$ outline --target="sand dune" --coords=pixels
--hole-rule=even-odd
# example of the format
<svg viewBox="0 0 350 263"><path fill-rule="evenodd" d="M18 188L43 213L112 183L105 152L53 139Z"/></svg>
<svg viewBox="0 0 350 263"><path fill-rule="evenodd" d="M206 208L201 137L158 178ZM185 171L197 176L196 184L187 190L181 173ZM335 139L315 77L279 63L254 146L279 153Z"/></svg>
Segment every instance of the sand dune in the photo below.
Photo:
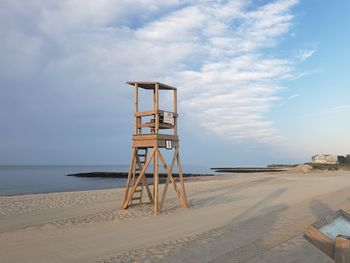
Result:
<svg viewBox="0 0 350 263"><path fill-rule="evenodd" d="M317 219L339 208L350 209L350 172L325 172L324 173L300 174L283 173L279 174L250 174L221 176L220 180L198 181L186 184L190 208L186 209L180 207L174 193L170 191L164 213L155 216L150 205L131 206L128 210L119 210L123 189L116 189L6 197L0 197L0 248L1 262L320 262L331 262L316 249L303 240L301 236L308 226Z"/></svg>

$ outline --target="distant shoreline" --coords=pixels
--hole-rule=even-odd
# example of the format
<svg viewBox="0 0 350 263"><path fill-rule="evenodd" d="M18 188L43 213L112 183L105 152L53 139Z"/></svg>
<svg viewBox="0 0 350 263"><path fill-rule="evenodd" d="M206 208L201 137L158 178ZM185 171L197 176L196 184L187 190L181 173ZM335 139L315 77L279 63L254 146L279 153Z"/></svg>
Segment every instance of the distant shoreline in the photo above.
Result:
<svg viewBox="0 0 350 263"><path fill-rule="evenodd" d="M290 169L288 168L278 168L260 167L246 167L248 168L242 167L220 167L216 168L211 168L212 171L213 169L215 173L249 173L268 172L280 172L287 171Z"/></svg>
<svg viewBox="0 0 350 263"><path fill-rule="evenodd" d="M128 174L127 172L88 172L86 173L79 173L67 174L67 176L81 177L90 178L127 178ZM215 176L214 172L209 174L205 173L183 173L183 177L190 177L209 176ZM164 173L160 173L159 176L161 178L166 178L168 174ZM153 173L146 173L146 177L150 178L153 177ZM178 177L178 173L173 173L172 176L174 177Z"/></svg>

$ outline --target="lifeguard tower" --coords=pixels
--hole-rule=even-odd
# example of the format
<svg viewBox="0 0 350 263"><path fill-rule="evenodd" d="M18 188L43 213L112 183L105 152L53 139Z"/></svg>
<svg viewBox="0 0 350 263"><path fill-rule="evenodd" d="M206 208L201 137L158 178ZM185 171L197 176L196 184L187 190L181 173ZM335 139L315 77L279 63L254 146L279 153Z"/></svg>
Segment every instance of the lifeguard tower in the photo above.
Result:
<svg viewBox="0 0 350 263"><path fill-rule="evenodd" d="M144 195L148 196L149 201L154 204L154 209L155 213L162 211L165 198L169 184L172 184L180 202L183 207L188 207L186 196L181 163L179 153L179 141L177 131L177 89L173 87L157 82L127 82L127 84L134 86L135 91L134 106L134 130L132 148L132 153L130 165L122 208L127 209L130 204L143 203ZM144 89L153 93L153 109L146 111L139 111L139 89ZM172 112L159 109L159 91L173 91L173 110ZM160 200L159 181L159 159L163 166L167 176L163 192ZM147 169L153 160L153 187L152 191L146 175ZM173 150L173 156L170 165L167 164L162 154L162 149ZM177 183L172 173L176 163L177 167L179 179ZM172 130L171 134L162 134L160 130Z"/></svg>

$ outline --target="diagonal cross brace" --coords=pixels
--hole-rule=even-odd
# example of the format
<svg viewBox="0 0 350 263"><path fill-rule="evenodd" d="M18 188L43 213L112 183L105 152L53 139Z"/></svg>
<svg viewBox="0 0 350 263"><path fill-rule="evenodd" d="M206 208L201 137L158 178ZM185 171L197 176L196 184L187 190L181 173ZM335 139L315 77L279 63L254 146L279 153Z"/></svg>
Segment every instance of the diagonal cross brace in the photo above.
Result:
<svg viewBox="0 0 350 263"><path fill-rule="evenodd" d="M169 173L168 173L166 165L164 166L164 162L162 161L164 167L167 173L168 174L165 185L162 196L162 198L160 206L160 210L162 210L164 202L168 187L170 179L169 177ZM171 174L176 160L176 155L174 154L170 167L169 171Z"/></svg>
<svg viewBox="0 0 350 263"><path fill-rule="evenodd" d="M185 202L183 194L179 189L177 186L175 181L172 175L172 171L174 164L174 163L177 158L177 148L171 165L171 169L169 169L163 157L159 151L158 150L159 157L167 173L168 177L167 176L167 181L165 186L161 203L161 209L165 198L167 187L168 189L169 179L171 183L172 183L176 193L177 193L178 197L180 201L184 207L187 207L187 203Z"/></svg>
<svg viewBox="0 0 350 263"><path fill-rule="evenodd" d="M131 200L135 190L136 190L137 185L139 184L141 180L145 175L146 170L154 155L156 151L155 147L147 160L140 173L134 185L133 185L131 190L123 206L123 207L125 210L128 206Z"/></svg>

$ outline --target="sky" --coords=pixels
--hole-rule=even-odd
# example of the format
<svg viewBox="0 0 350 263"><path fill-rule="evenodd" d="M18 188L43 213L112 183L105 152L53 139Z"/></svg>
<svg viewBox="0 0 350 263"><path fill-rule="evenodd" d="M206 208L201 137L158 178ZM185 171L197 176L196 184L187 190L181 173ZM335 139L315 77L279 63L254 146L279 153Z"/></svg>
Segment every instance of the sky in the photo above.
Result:
<svg viewBox="0 0 350 263"><path fill-rule="evenodd" d="M323 0L234 0L230 1L122 0L81 1L75 0L54 1L50 0L1 0L0 8L0 165L31 164L127 164L130 158L133 127L133 89L125 81L159 81L178 88L180 150L182 163L207 166L230 165L262 165L274 163L300 163L310 161L312 155L319 153L350 154L349 118L350 114L350 33L350 2L346 0L331 1Z"/></svg>

